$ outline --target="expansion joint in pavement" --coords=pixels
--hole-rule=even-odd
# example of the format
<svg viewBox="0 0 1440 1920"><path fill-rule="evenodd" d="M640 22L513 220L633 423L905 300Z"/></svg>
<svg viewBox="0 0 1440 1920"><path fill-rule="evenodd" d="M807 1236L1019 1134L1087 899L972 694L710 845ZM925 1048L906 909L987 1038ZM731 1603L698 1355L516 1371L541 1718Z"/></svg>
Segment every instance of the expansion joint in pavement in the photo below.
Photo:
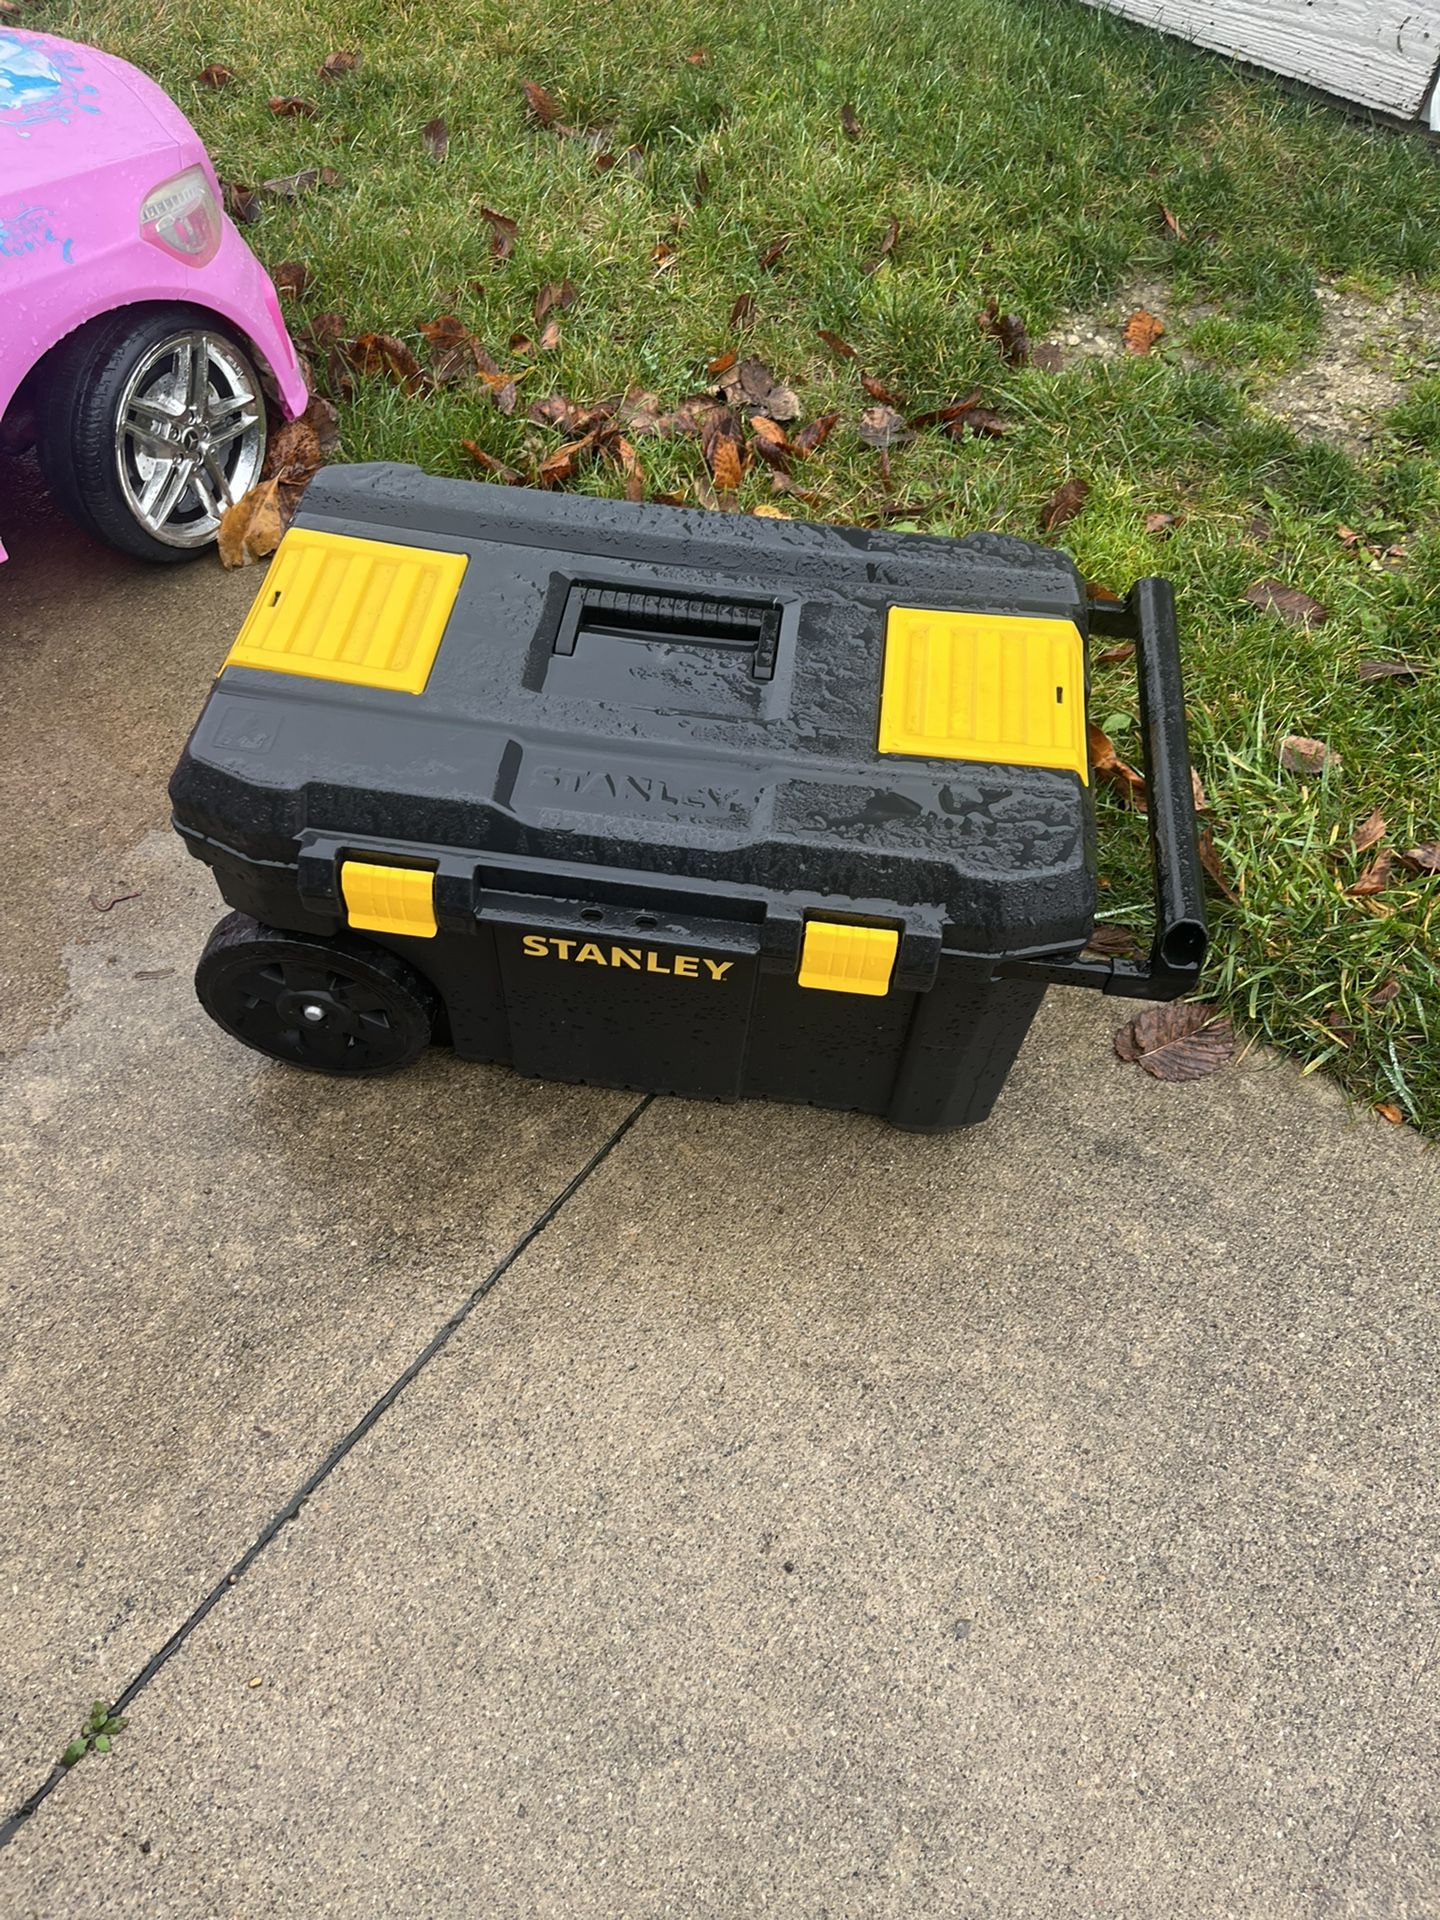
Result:
<svg viewBox="0 0 1440 1920"><path fill-rule="evenodd" d="M232 1567L210 1588L181 1625L122 1690L109 1711L122 1716L215 1607L240 1580L337 1467L444 1348L530 1245L549 1227L574 1196L618 1146L656 1097L647 1094L637 1103L558 1194L554 1196L456 1310L268 1522ZM24 1824L71 1771L57 1764L44 1781L0 1823L0 1849L17 1837Z"/></svg>

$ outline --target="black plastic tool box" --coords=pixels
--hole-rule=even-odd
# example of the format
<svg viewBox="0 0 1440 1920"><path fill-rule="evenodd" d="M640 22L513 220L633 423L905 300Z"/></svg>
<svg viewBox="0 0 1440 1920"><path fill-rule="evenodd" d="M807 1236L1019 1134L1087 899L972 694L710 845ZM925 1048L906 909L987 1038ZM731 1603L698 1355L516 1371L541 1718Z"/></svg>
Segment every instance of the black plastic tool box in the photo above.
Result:
<svg viewBox="0 0 1440 1920"><path fill-rule="evenodd" d="M376 1073L407 1064L432 1040L529 1074L723 1099L754 1095L876 1112L909 1129L948 1129L986 1117L1048 984L1068 982L1141 997L1170 998L1195 984L1206 942L1172 598L1164 581L1143 581L1123 606L1092 607L1070 561L1058 552L983 533L955 540L616 503L432 478L402 466L335 467L316 479L214 688L171 783L175 824L233 909L201 957L196 986L207 1011L244 1043L296 1064L337 1073ZM1086 642L1092 630L1137 641L1158 925L1148 964L1085 958L1096 902L1093 792L1085 749Z"/></svg>

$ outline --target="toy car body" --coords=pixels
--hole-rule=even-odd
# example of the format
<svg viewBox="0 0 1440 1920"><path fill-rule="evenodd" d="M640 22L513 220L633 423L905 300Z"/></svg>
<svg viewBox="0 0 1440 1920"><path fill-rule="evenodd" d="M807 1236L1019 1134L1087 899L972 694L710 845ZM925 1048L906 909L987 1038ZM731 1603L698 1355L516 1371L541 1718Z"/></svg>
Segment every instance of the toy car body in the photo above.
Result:
<svg viewBox="0 0 1440 1920"><path fill-rule="evenodd" d="M306 405L306 386L271 281L223 210L219 184L199 137L161 88L123 60L49 35L0 28L0 419L12 450L34 437L51 492L87 530L144 558L181 560L210 544L222 509L257 480L265 455L268 400L292 416Z"/></svg>

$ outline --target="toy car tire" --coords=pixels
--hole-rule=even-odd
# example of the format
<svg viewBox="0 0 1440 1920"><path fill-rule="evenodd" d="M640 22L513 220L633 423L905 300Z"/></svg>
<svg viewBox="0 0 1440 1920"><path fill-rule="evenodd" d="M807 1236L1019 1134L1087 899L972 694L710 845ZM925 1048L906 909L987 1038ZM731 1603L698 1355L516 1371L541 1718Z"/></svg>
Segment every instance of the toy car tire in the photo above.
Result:
<svg viewBox="0 0 1440 1920"><path fill-rule="evenodd" d="M325 939L268 927L245 914L231 913L217 924L198 963L195 982L201 1004L222 1029L252 1049L306 1070L341 1076L373 1076L398 1070L416 1061L432 1041L439 1007L435 993L405 961L387 949L347 934Z"/></svg>
<svg viewBox="0 0 1440 1920"><path fill-rule="evenodd" d="M41 465L52 493L64 510L89 533L139 558L161 562L186 561L212 546L223 509L259 481L268 434L263 387L248 348L210 314L198 308L170 305L108 315L77 330L60 348L48 368L38 443Z"/></svg>

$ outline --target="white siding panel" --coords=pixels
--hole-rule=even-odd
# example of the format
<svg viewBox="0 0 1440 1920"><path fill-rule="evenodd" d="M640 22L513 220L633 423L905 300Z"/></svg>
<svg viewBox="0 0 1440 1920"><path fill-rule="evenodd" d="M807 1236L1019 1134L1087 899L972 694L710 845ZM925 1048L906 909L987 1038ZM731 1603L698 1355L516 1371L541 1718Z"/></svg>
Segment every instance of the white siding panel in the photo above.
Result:
<svg viewBox="0 0 1440 1920"><path fill-rule="evenodd" d="M1418 0L1086 0L1155 27L1368 106L1409 117L1419 113L1440 59L1440 4Z"/></svg>

